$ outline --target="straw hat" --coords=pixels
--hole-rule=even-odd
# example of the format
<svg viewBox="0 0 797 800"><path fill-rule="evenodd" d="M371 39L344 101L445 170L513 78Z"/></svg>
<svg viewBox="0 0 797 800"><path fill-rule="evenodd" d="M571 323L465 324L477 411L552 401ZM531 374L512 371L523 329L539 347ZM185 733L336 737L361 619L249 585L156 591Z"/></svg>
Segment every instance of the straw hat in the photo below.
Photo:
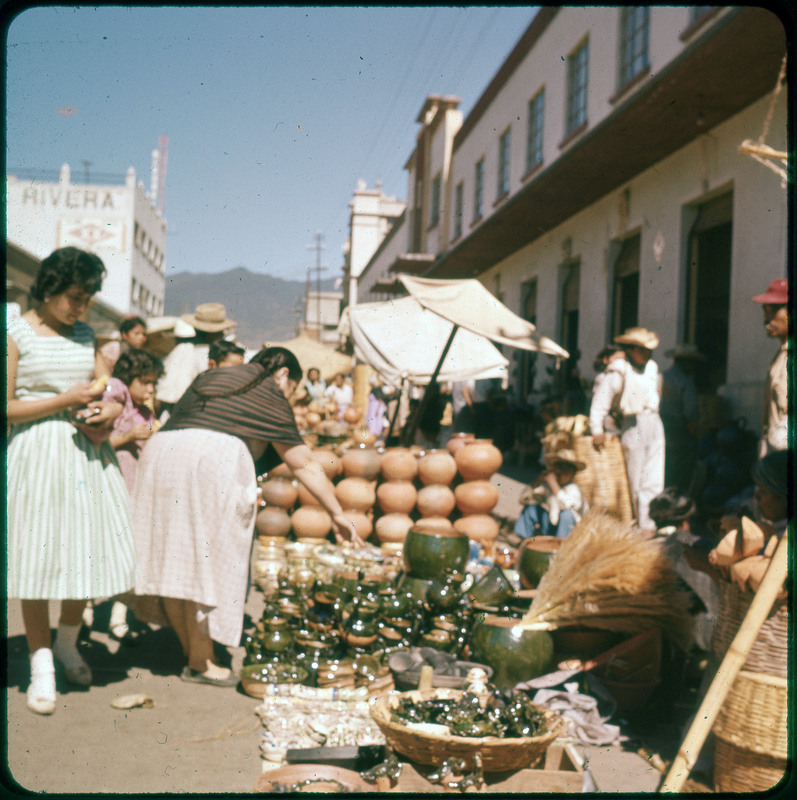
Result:
<svg viewBox="0 0 797 800"><path fill-rule="evenodd" d="M182 314L181 319L188 323L197 330L207 332L218 332L234 326L236 324L234 320L227 319L225 306L220 303L211 302L198 305L193 314Z"/></svg>
<svg viewBox="0 0 797 800"><path fill-rule="evenodd" d="M705 361L706 357L701 353L700 353L695 344L690 343L677 344L676 347L665 352L665 356L672 359L689 359L699 361Z"/></svg>
<svg viewBox="0 0 797 800"><path fill-rule="evenodd" d="M772 280L764 294L753 296L751 299L757 303L775 305L782 305L788 303L788 281L782 278Z"/></svg>
<svg viewBox="0 0 797 800"><path fill-rule="evenodd" d="M181 338L189 338L194 336L195 332L194 328L186 322L177 317L171 316L162 316L147 319L147 334L152 335L162 333L171 333L175 336Z"/></svg>
<svg viewBox="0 0 797 800"><path fill-rule="evenodd" d="M627 329L623 334L615 337L613 341L618 344L625 345L635 345L652 351L659 345L659 335L643 327L632 327Z"/></svg>
<svg viewBox="0 0 797 800"><path fill-rule="evenodd" d="M546 454L545 459L546 466L550 468L557 463L564 463L570 465L577 471L583 471L586 467L585 462L579 460L576 454L573 450L563 448L550 453Z"/></svg>

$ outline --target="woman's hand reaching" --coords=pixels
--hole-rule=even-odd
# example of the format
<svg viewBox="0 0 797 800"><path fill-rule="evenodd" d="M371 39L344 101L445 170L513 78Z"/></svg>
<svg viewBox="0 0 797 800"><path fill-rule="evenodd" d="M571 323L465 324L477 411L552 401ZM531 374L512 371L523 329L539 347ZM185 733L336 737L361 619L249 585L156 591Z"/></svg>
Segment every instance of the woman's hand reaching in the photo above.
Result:
<svg viewBox="0 0 797 800"><path fill-rule="evenodd" d="M333 515L332 519L333 523L333 530L336 540L340 544L347 542L351 542L355 547L359 547L364 544L363 540L359 537L353 524L349 518L342 511L341 513Z"/></svg>

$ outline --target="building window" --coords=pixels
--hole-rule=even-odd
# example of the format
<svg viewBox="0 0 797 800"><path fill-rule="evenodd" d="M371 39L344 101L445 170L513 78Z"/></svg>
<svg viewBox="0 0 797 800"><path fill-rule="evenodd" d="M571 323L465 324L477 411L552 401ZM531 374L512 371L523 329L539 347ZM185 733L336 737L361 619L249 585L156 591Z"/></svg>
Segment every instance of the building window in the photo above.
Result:
<svg viewBox="0 0 797 800"><path fill-rule="evenodd" d="M138 291L139 287L135 278L133 278L131 284L131 303L136 305L138 298Z"/></svg>
<svg viewBox="0 0 797 800"><path fill-rule="evenodd" d="M566 135L586 123L588 70L588 41L584 41L579 47L568 56L567 65L567 96L566 119Z"/></svg>
<svg viewBox="0 0 797 800"><path fill-rule="evenodd" d="M454 239L459 239L462 235L462 219L464 207L464 184L461 180L456 186L455 191L454 233Z"/></svg>
<svg viewBox="0 0 797 800"><path fill-rule="evenodd" d="M623 87L639 74L649 68L649 6L628 6L620 8L620 70L618 78L619 86Z"/></svg>
<svg viewBox="0 0 797 800"><path fill-rule="evenodd" d="M431 188L430 211L430 228L438 224L440 216L440 205L441 183L441 174L438 172L432 180Z"/></svg>
<svg viewBox="0 0 797 800"><path fill-rule="evenodd" d="M620 250L614 265L613 318L611 334L614 336L618 335L628 328L639 325L638 317L640 282L640 264L641 236L637 234L624 240L621 245Z"/></svg>
<svg viewBox="0 0 797 800"><path fill-rule="evenodd" d="M545 92L543 88L528 102L528 120L526 166L527 173L543 161L543 132L544 110Z"/></svg>
<svg viewBox="0 0 797 800"><path fill-rule="evenodd" d="M509 193L510 183L510 157L511 135L511 128L507 128L501 135L499 139L498 167L497 182L497 196L501 197Z"/></svg>
<svg viewBox="0 0 797 800"><path fill-rule="evenodd" d="M481 219L483 212L483 193L484 171L484 159L482 158L475 166L474 199L474 212L473 216L474 220Z"/></svg>

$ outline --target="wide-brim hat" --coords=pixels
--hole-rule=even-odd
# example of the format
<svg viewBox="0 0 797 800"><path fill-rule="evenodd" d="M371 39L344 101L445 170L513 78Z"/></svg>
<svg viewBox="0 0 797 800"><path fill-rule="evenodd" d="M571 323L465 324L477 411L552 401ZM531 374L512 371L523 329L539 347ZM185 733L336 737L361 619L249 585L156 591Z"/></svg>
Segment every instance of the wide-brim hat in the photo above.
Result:
<svg viewBox="0 0 797 800"><path fill-rule="evenodd" d="M179 317L169 316L161 316L147 319L146 331L148 336L165 333L169 333L179 338L189 338L195 336L195 331L193 327Z"/></svg>
<svg viewBox="0 0 797 800"><path fill-rule="evenodd" d="M665 356L672 359L689 359L697 361L706 361L706 356L699 352L695 344L687 343L677 344L676 347L665 352Z"/></svg>
<svg viewBox="0 0 797 800"><path fill-rule="evenodd" d="M788 303L788 281L784 278L779 278L773 280L769 285L765 293L751 297L754 302L763 304L782 305Z"/></svg>
<svg viewBox="0 0 797 800"><path fill-rule="evenodd" d="M550 468L557 463L564 463L570 465L577 471L583 471L586 467L586 463L580 460L574 451L569 449L564 448L552 452L545 455L545 465Z"/></svg>
<svg viewBox="0 0 797 800"><path fill-rule="evenodd" d="M654 332L642 327L632 327L627 329L624 333L615 337L613 341L618 344L625 345L635 345L653 351L659 344L659 336Z"/></svg>
<svg viewBox="0 0 797 800"><path fill-rule="evenodd" d="M180 318L198 330L206 332L219 332L236 325L235 321L227 318L225 306L220 303L211 302L198 305L193 314L182 314Z"/></svg>

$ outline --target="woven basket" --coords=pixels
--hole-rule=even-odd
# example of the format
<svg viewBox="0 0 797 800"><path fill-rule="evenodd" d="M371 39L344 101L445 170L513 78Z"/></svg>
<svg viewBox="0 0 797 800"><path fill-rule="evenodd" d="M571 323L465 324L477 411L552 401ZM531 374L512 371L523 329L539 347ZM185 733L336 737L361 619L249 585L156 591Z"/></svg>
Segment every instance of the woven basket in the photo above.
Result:
<svg viewBox="0 0 797 800"><path fill-rule="evenodd" d="M788 679L760 673L741 671L736 678L719 712L713 728L716 736L742 749L783 759L787 758L787 707Z"/></svg>
<svg viewBox="0 0 797 800"><path fill-rule="evenodd" d="M743 667L744 671L761 673L782 678L787 678L788 662L788 602L784 599L775 602L756 639ZM712 643L712 650L717 659L721 661L740 628L754 597L753 592L742 592L737 585L726 581L719 581L720 601L719 611Z"/></svg>
<svg viewBox="0 0 797 800"><path fill-rule="evenodd" d="M599 451L594 448L591 436L573 437L572 442L576 455L586 464L586 468L576 473L574 480L590 508L599 508L604 509L618 516L623 523L628 523L634 518L624 456L620 440L617 436L607 435L604 446Z"/></svg>
<svg viewBox="0 0 797 800"><path fill-rule="evenodd" d="M539 736L516 738L482 737L478 738L433 734L411 728L391 720L391 707L396 707L401 698L410 698L417 701L438 698L458 699L462 695L461 691L450 689L435 689L428 691L414 691L378 698L372 703L371 714L388 742L394 750L416 763L437 766L447 759L457 757L465 759L468 769L473 769L473 758L477 752L481 755L483 770L487 772L500 772L516 770L536 765L541 759L551 742L564 732L564 721L558 714L540 706L535 706L545 717L547 732Z"/></svg>
<svg viewBox="0 0 797 800"><path fill-rule="evenodd" d="M755 753L739 747L718 737L715 741L714 756L714 788L717 793L746 793L766 791L776 786L784 777L787 764L786 759L764 754Z"/></svg>

